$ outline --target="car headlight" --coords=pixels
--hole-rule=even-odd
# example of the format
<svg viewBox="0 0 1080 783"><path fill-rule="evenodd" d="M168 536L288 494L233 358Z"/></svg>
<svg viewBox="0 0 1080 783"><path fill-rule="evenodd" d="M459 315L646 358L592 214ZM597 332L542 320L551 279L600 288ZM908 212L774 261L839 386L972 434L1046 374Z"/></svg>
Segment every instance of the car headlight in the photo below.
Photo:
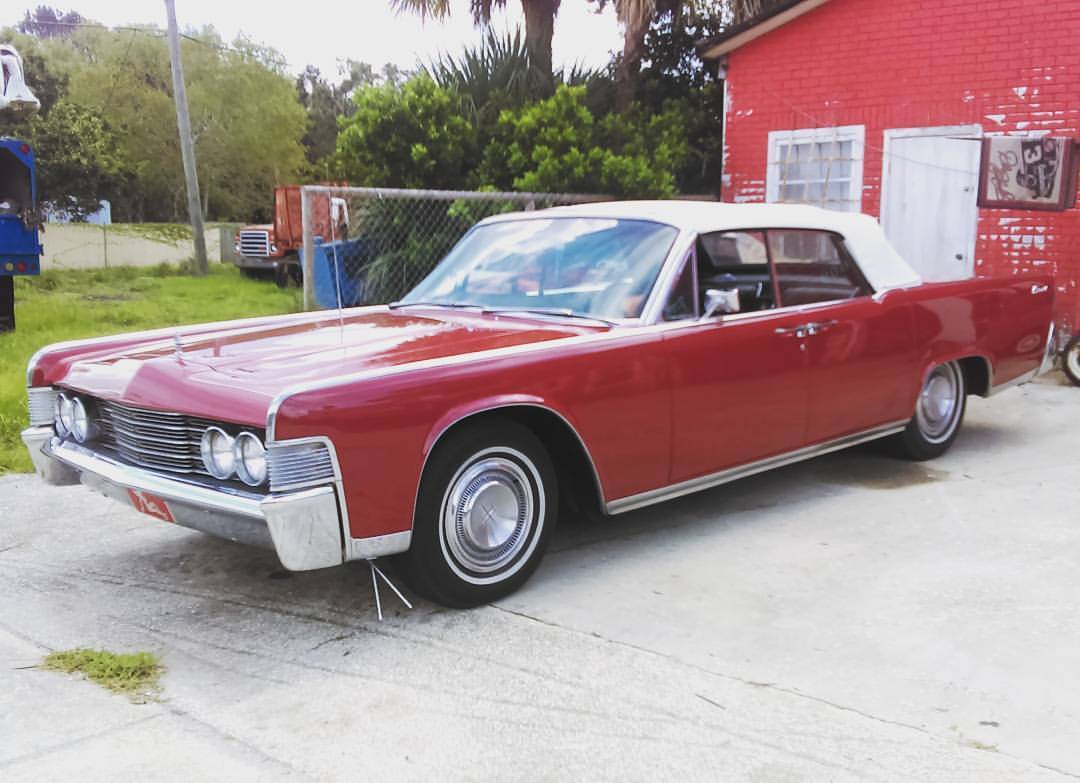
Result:
<svg viewBox="0 0 1080 783"><path fill-rule="evenodd" d="M260 486L267 478L267 464L265 448L259 438L250 432L243 432L234 441L234 460L237 474L244 483L250 486Z"/></svg>
<svg viewBox="0 0 1080 783"><path fill-rule="evenodd" d="M71 434L74 423L74 403L71 397L64 393L60 393L57 398L56 403L56 410L55 423L57 434L63 437Z"/></svg>
<svg viewBox="0 0 1080 783"><path fill-rule="evenodd" d="M96 426L90 415L86 405L81 398L76 397L71 400L71 424L68 429L78 443L85 443L96 436Z"/></svg>
<svg viewBox="0 0 1080 783"><path fill-rule="evenodd" d="M203 462L207 470L213 477L223 480L231 478L235 472L236 460L234 454L234 439L218 427L209 427L204 433L201 440L200 449Z"/></svg>
<svg viewBox="0 0 1080 783"><path fill-rule="evenodd" d="M272 253L276 253L278 252L278 248L276 244L272 244L271 247L271 251Z"/></svg>

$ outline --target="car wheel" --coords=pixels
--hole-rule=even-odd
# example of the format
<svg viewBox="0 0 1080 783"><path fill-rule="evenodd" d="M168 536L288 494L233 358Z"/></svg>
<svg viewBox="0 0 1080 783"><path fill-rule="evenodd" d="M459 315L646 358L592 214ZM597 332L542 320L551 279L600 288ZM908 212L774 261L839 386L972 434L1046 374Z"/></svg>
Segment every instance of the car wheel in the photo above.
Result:
<svg viewBox="0 0 1080 783"><path fill-rule="evenodd" d="M956 362L948 362L934 368L927 377L917 400L915 413L902 433L897 436L897 442L904 456L914 460L925 460L937 457L945 453L957 437L966 407L966 381L962 367Z"/></svg>
<svg viewBox="0 0 1080 783"><path fill-rule="evenodd" d="M422 476L415 517L411 549L402 557L404 577L415 591L446 606L465 608L487 603L509 594L526 581L539 564L556 523L558 504L557 479L551 460L542 443L530 430L506 418L468 425L450 434L432 453Z"/></svg>
<svg viewBox="0 0 1080 783"><path fill-rule="evenodd" d="M1080 334L1076 334L1069 342L1062 354L1062 366L1066 375L1074 385L1080 386Z"/></svg>

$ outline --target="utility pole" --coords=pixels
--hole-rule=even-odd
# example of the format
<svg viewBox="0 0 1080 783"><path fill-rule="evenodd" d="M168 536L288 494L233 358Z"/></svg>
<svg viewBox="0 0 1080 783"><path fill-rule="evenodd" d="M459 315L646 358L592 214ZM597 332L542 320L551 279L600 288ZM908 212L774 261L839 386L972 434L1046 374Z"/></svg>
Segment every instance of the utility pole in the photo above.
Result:
<svg viewBox="0 0 1080 783"><path fill-rule="evenodd" d="M171 62L171 69L182 157L185 176L190 223L193 231L195 256L195 270L197 275L207 275L209 271L202 212L197 175L194 146L192 139L187 97L183 74L178 30L176 21L174 0L165 0L168 20L168 34Z"/></svg>

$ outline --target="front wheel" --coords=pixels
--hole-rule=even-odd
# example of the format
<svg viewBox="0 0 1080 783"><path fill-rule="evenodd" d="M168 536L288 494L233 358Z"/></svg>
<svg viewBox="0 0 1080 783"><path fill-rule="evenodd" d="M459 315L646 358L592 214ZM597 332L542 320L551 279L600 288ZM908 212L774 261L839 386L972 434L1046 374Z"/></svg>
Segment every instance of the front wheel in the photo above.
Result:
<svg viewBox="0 0 1080 783"><path fill-rule="evenodd" d="M936 366L928 375L917 400L915 413L902 433L896 436L896 441L903 455L914 460L926 460L938 457L948 450L957 437L966 407L966 380L962 367L955 361Z"/></svg>
<svg viewBox="0 0 1080 783"><path fill-rule="evenodd" d="M1065 373L1069 380L1075 385L1080 386L1080 333L1078 333L1069 342L1062 354L1062 366Z"/></svg>
<svg viewBox="0 0 1080 783"><path fill-rule="evenodd" d="M558 489L552 461L542 443L531 431L511 420L501 418L462 427L439 444L424 470L418 498L411 549L402 557L404 574L413 590L446 606L465 608L487 603L513 592L528 579L540 562L557 519Z"/></svg>

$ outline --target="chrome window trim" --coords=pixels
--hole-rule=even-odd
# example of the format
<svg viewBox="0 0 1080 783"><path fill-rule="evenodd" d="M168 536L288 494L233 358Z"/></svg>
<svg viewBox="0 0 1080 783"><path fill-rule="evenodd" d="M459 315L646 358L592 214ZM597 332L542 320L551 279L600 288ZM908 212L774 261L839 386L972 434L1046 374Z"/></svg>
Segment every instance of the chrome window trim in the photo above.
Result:
<svg viewBox="0 0 1080 783"><path fill-rule="evenodd" d="M699 477L679 482L615 500L606 504L605 509L609 515L623 513L714 487L769 470L802 461L900 432L907 426L908 419L893 422L853 434L753 462L739 465Z"/></svg>

